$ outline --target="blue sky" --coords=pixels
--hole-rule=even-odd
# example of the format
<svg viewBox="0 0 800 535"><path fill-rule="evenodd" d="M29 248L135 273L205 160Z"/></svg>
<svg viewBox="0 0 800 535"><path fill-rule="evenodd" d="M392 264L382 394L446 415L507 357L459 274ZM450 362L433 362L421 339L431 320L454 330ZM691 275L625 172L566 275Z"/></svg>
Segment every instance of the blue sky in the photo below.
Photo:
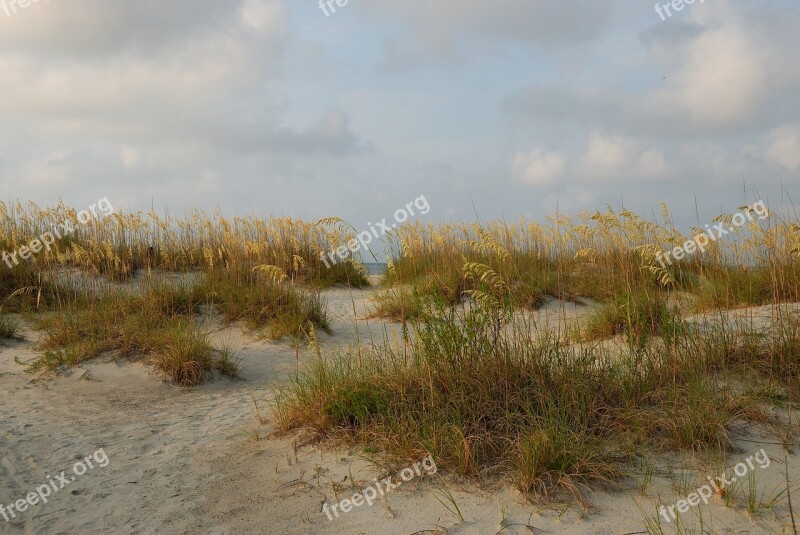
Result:
<svg viewBox="0 0 800 535"><path fill-rule="evenodd" d="M34 3L0 19L0 198L51 204L60 198L79 208L107 195L116 207L183 211L192 205L233 214L276 214L314 219L339 215L358 228L386 216L421 194L432 204L427 220L474 220L473 201L481 218L541 218L556 210L569 214L622 205L645 214L658 213L658 201L666 201L683 227L764 197L775 206L788 196L800 199L800 4L786 0L699 0L663 22L651 2L616 0L602 2L519 0L351 0L327 18L315 2L279 0L54 0Z"/></svg>

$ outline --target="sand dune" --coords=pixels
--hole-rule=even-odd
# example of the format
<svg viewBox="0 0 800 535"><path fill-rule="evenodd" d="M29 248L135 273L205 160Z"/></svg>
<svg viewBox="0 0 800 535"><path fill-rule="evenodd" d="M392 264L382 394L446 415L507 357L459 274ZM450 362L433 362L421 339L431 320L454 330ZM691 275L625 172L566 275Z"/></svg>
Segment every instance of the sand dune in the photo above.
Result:
<svg viewBox="0 0 800 535"><path fill-rule="evenodd" d="M620 489L586 490L589 509L561 496L548 503L531 504L517 491L500 481L478 488L474 482L457 480L445 474L411 482L379 499L371 508L365 505L330 521L321 510L324 502L334 503L353 494L388 471L369 462L359 448L304 443L302 435L275 436L270 404L277 386L291 378L299 364L314 357L307 348L294 348L290 343L259 340L237 326L220 326L212 316L205 319L215 341L232 342L242 354L242 380L220 379L190 390L168 386L145 364L96 359L60 376L26 374L20 364L35 357L36 332L26 332L27 339L0 348L0 388L4 392L0 412L0 498L6 505L26 495L53 474L69 468L78 459L102 447L111 461L105 468L95 468L50 497L49 503L32 507L7 523L0 518L1 533L90 533L261 534L391 534L433 533L437 528L451 534L532 533L611 534L646 533L645 517L655 515L657 498L671 504L695 489L696 465L687 458L662 459L652 470L654 480L642 497L636 476L622 482ZM321 337L324 350L399 335L399 325L368 319L371 291L336 289L325 291L335 334ZM725 507L719 497L693 511L718 533L783 533L788 527L788 510L782 505L750 519L743 510ZM732 462L762 448L774 456L770 467L757 472L758 488L773 494L783 488L784 465L780 446L763 443L756 428L739 443L742 453L731 458ZM553 301L536 314L539 323L556 329L565 320L582 316L584 308ZM792 455L788 468L793 481L800 472L800 462ZM448 491L465 518L459 518L447 498ZM688 469L681 478L680 466Z"/></svg>

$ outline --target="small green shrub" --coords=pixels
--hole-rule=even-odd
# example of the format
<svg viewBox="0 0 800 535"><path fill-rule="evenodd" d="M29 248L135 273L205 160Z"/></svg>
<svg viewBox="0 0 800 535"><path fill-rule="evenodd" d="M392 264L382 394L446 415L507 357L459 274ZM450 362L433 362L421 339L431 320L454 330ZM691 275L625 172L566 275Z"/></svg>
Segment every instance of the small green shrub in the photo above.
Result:
<svg viewBox="0 0 800 535"><path fill-rule="evenodd" d="M0 339L11 339L17 337L21 328L21 325L19 321L13 318L6 316L0 316Z"/></svg>
<svg viewBox="0 0 800 535"><path fill-rule="evenodd" d="M622 334L626 335L630 338L639 342L656 335L668 335L678 327L679 320L676 312L667 305L666 299L662 294L641 291L636 293L621 296L606 304L590 315L584 327L584 336L591 339L600 338L608 338Z"/></svg>
<svg viewBox="0 0 800 535"><path fill-rule="evenodd" d="M388 405L385 395L375 390L373 385L366 384L346 390L342 389L335 393L330 400L325 403L323 410L324 415L333 426L354 428L367 426L375 421L381 416L385 415Z"/></svg>

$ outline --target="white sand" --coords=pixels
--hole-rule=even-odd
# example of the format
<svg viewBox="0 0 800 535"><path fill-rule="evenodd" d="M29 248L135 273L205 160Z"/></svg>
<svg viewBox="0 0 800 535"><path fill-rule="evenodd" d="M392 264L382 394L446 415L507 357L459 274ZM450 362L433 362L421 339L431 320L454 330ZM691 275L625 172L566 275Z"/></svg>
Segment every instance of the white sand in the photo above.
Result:
<svg viewBox="0 0 800 535"><path fill-rule="evenodd" d="M0 504L9 505L55 475L102 446L110 459L110 465L92 470L52 496L47 504L34 506L7 524L0 516L0 533L335 534L413 534L441 528L452 534L514 534L518 533L623 534L646 533L645 516L655 516L655 503L672 504L704 483L695 469L682 478L668 467L698 467L689 459L661 459L644 497L637 488L640 477L631 477L617 491L587 490L584 495L595 506L589 511L567 501L532 505L517 491L501 483L484 489L444 477L464 517L463 522L435 497L445 501L442 480L410 481L370 507L364 505L330 522L322 511L323 502L336 503L386 471L369 463L361 450L297 444L301 436L269 437L275 428L270 406L276 387L291 377L298 363L292 344L258 340L234 327L214 329L214 341L229 341L241 349L243 381L219 380L191 390L170 387L145 364L92 361L68 376L30 375L15 360L27 361L38 354L32 349L37 333L27 333L29 340L0 347ZM715 497L709 506L694 507L683 519L695 525L683 532L700 534L699 513L709 533L791 533L785 497L772 510L760 510L753 521L747 516L742 499L730 509ZM370 292L339 289L326 292L337 335L321 337L325 348L397 335L399 326L366 319ZM743 453L730 457L728 466L764 447L773 458L769 468L754 470L760 495L771 496L783 489L784 467L781 446L764 444L756 429L739 443ZM550 325L553 312L577 317L584 313L576 307L552 303L538 315ZM791 482L800 481L800 461L793 454L788 458ZM306 348L300 348L300 362L314 358ZM510 524L529 524L537 529L501 526L503 519ZM674 524L661 523L665 533L675 533ZM800 509L800 489L795 488L795 507ZM259 423L253 399L265 421Z"/></svg>

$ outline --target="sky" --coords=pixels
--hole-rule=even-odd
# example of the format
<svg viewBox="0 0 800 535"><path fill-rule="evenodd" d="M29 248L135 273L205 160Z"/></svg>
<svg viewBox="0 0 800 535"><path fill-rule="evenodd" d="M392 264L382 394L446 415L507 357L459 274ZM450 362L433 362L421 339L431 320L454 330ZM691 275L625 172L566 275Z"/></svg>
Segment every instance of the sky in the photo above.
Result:
<svg viewBox="0 0 800 535"><path fill-rule="evenodd" d="M647 216L660 214L659 201L667 202L679 224L707 223L716 215L763 198L770 206L800 199L800 8L798 0L699 0L658 15L653 2L626 0L353 0L321 8L314 0L38 0L0 1L0 199L53 204L61 199L79 210L106 196L118 210L156 210L180 216L192 206L237 215L257 214L305 218L342 217L359 230L423 195L431 206L425 221L515 220L521 216L537 220L556 211L570 215L622 206Z"/></svg>

